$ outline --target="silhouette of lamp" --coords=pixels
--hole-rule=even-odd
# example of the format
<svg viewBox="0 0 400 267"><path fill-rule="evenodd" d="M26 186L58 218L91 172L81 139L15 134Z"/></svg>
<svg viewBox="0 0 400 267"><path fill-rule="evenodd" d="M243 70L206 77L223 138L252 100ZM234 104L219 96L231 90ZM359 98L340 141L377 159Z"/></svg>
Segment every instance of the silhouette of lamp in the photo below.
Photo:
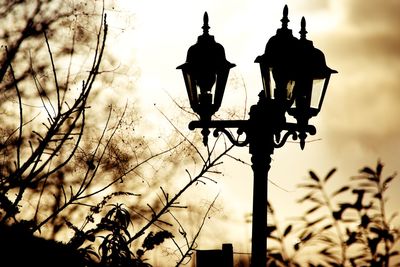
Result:
<svg viewBox="0 0 400 267"><path fill-rule="evenodd" d="M291 30L287 28L288 22L288 9L286 5L283 12L282 24L282 28L277 30L277 34L268 41L264 54L256 58L255 62L260 64L260 69L265 96L269 100L274 99L276 104L281 108L281 117L286 112L290 115L296 118L299 129L300 146L304 150L306 134L305 128L308 124L309 119L317 115L321 109L329 82L332 73L337 73L337 71L331 69L326 65L325 56L321 51L313 46L313 42L306 39L306 22L303 16L301 20L301 36L300 40L294 37Z"/></svg>
<svg viewBox="0 0 400 267"><path fill-rule="evenodd" d="M177 68L182 70L191 108L199 115L200 119L189 123L189 129L193 130L197 128L202 129L203 143L207 145L210 128L214 129L213 134L216 138L222 132L236 146L249 146L254 177L253 190L252 237L251 267L266 266L267 209L268 175L271 159L274 149L282 147L290 136L295 140L299 139L300 147L304 150L307 134L314 135L317 128L309 124L309 120L320 112L331 74L338 72L326 66L325 55L313 46L313 42L306 39L306 24L304 16L301 21L300 40L293 36L291 31L288 27L288 8L285 4L283 11L282 26L267 43L264 54L256 58L255 62L259 63L263 87L262 91L258 95L260 100L250 108L249 119L245 120L213 120L212 117L221 105L230 69L236 65L226 60L223 46L215 42L214 37L208 34L209 27L207 12L204 16L203 35L199 36L197 43L188 49L186 62ZM286 114L293 117L297 122L287 122ZM233 135L229 128L236 128L238 137ZM245 133L245 138L238 138Z"/></svg>
<svg viewBox="0 0 400 267"><path fill-rule="evenodd" d="M200 116L200 120L206 122L211 120L211 116L220 108L227 80L230 69L236 65L226 60L223 46L215 41L214 36L209 35L208 15L206 11L204 17L203 34L198 37L197 43L189 48L187 56L186 62L177 68L182 70L183 75L190 103L191 108ZM204 127L203 134L205 136L204 143L207 144L207 137L209 133L208 129Z"/></svg>

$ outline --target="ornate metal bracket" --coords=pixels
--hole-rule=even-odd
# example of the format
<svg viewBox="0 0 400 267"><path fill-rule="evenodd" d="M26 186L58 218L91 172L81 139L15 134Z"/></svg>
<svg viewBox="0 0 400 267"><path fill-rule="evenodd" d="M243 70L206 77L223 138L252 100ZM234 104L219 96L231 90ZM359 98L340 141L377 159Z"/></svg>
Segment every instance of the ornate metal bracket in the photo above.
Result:
<svg viewBox="0 0 400 267"><path fill-rule="evenodd" d="M242 147L246 146L250 143L251 139L249 133L251 125L249 120L212 120L208 121L193 121L189 123L189 129L193 130L197 128L202 128L203 140L206 145L207 141L208 135L210 133L209 129L212 128L214 129L213 136L216 137L221 133L225 134L232 144L236 146ZM280 131L286 131L282 138L279 133L275 134L274 143L274 148L279 148L283 146L286 142L291 135L293 140L300 139L300 145L303 150L307 134L314 135L316 132L316 128L312 125L308 125L301 127L294 123L285 123ZM237 136L234 135L228 128L237 128ZM241 141L240 138L245 133L245 138Z"/></svg>
<svg viewBox="0 0 400 267"><path fill-rule="evenodd" d="M249 120L215 120L205 121L199 120L201 121L193 121L189 123L189 130L193 130L197 128L202 128L203 139L203 143L206 144L208 138L207 138L209 131L208 129L213 128L213 136L216 137L221 133L225 134L233 145L241 147L245 146L249 144L249 140L247 132L247 129L249 129ZM230 128L237 128L237 137L235 137L233 133L228 130ZM246 136L244 140L239 140L242 133L246 133Z"/></svg>
<svg viewBox="0 0 400 267"><path fill-rule="evenodd" d="M243 147L248 145L250 141L248 135L245 130L239 128L237 131L237 136L235 139L233 133L228 130L224 128L216 128L213 133L214 137L216 137L221 133L225 134L232 144L239 147ZM240 136L243 135L244 132L246 136L244 140L239 140Z"/></svg>
<svg viewBox="0 0 400 267"><path fill-rule="evenodd" d="M275 135L274 146L275 148L279 148L283 146L286 142L288 138L292 135L292 140L294 140L294 141L298 139L298 133L295 131L287 131L282 138L279 136Z"/></svg>
<svg viewBox="0 0 400 267"><path fill-rule="evenodd" d="M294 123L285 123L284 127L285 128L281 129L286 131L283 137L281 139L279 134L275 136L274 145L275 148L279 148L283 146L286 142L289 137L292 136L292 140L296 141L294 140L300 139L300 145L301 149L304 149L305 144L305 140L307 136L307 134L314 135L316 134L316 130L315 126L311 125L307 125L303 127L301 127L298 125Z"/></svg>

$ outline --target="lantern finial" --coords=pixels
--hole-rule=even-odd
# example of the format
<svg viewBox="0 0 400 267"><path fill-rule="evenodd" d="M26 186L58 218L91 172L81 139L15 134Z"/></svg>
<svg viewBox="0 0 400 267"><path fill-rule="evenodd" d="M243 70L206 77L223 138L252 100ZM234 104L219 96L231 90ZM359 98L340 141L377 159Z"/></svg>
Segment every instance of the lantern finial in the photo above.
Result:
<svg viewBox="0 0 400 267"><path fill-rule="evenodd" d="M306 21L304 17L302 17L301 22L301 29L299 33L300 33L301 38L299 39L304 40L306 39L306 35L308 32L306 30Z"/></svg>
<svg viewBox="0 0 400 267"><path fill-rule="evenodd" d="M287 29L288 23L290 20L288 18L288 7L289 6L285 5L283 11L283 16L281 20L282 24L282 29Z"/></svg>
<svg viewBox="0 0 400 267"><path fill-rule="evenodd" d="M203 25L202 27L203 31L203 35L208 35L208 31L210 28L208 24L209 20L207 11L206 13L205 11L203 18Z"/></svg>

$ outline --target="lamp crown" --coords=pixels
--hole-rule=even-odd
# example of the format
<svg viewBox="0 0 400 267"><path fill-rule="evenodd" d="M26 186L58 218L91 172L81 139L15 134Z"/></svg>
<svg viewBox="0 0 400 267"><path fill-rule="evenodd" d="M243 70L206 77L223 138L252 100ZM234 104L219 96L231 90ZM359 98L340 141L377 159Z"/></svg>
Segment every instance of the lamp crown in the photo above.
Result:
<svg viewBox="0 0 400 267"><path fill-rule="evenodd" d="M306 40L306 35L308 32L306 30L306 21L304 15L301 20L301 29L299 33L300 33L301 40Z"/></svg>
<svg viewBox="0 0 400 267"><path fill-rule="evenodd" d="M283 16L281 20L282 24L282 29L287 29L288 23L290 20L288 18L288 7L289 6L285 5L283 11Z"/></svg>
<svg viewBox="0 0 400 267"><path fill-rule="evenodd" d="M202 27L203 31L203 35L208 35L208 32L210 28L208 22L209 24L209 19L208 14L209 13L205 12L203 18L203 25Z"/></svg>

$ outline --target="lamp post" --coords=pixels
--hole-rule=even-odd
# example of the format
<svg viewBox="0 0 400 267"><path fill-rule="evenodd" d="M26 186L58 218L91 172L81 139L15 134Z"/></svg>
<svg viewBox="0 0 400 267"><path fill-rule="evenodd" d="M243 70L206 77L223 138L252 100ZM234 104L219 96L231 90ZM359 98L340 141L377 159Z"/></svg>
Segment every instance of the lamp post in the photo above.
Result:
<svg viewBox="0 0 400 267"><path fill-rule="evenodd" d="M249 146L254 177L253 190L251 267L258 267L266 266L267 234L267 183L271 159L274 149L282 147L290 136L295 140L299 139L301 149L304 149L307 136L316 134L316 128L308 123L310 118L315 116L320 112L331 74L338 72L327 67L324 54L313 46L312 41L306 39L306 24L304 16L301 21L300 40L293 36L291 31L288 27L288 9L286 5L283 10L282 27L277 32L267 43L264 54L256 58L255 62L259 63L260 67L263 89L259 94L259 102L250 108L249 119L245 120L211 120L213 114L220 108L229 72L235 65L226 60L223 46L214 41L214 37L209 34L208 16L206 11L204 17L203 34L198 37L197 43L190 47L187 54L186 62L177 68L182 70L191 108L199 115L200 119L189 123L190 130L198 128L202 129L203 143L207 145L210 129L214 129L213 134L216 138L222 132L235 145L240 147ZM236 128L238 136L245 134L245 139L240 141L226 129ZM296 123L286 121L286 114L295 118Z"/></svg>

